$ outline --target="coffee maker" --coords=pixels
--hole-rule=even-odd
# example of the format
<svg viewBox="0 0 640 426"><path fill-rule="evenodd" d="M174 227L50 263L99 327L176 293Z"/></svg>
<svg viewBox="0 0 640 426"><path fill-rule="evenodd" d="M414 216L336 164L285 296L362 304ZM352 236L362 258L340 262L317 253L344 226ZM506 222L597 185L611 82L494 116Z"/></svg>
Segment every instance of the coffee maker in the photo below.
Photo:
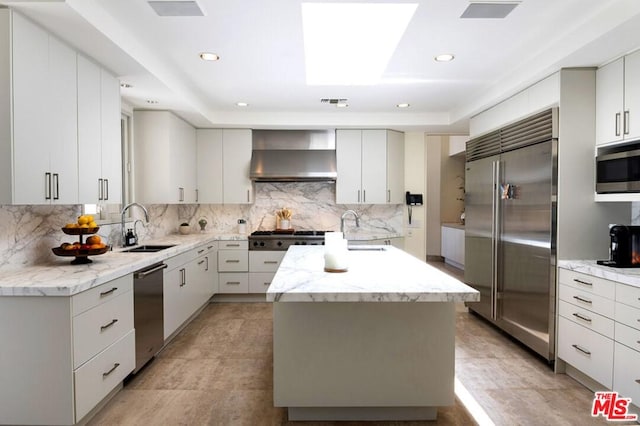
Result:
<svg viewBox="0 0 640 426"><path fill-rule="evenodd" d="M598 261L597 263L602 265L616 267L640 267L640 226L615 225L610 227L609 233L610 237L610 259L605 261Z"/></svg>

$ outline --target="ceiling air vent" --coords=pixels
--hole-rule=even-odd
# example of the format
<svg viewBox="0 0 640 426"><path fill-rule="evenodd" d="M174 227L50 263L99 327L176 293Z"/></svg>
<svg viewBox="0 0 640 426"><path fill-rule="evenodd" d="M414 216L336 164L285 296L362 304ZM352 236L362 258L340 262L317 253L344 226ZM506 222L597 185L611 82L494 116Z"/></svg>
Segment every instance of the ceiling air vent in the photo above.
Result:
<svg viewBox="0 0 640 426"><path fill-rule="evenodd" d="M475 19L504 19L521 1L480 1L478 2L471 2L460 18Z"/></svg>
<svg viewBox="0 0 640 426"><path fill-rule="evenodd" d="M204 16L203 12L195 0L176 0L162 1L158 0L156 1L148 1L149 5L153 8L157 15L165 17L167 16L176 17L180 16L183 17Z"/></svg>
<svg viewBox="0 0 640 426"><path fill-rule="evenodd" d="M346 104L348 100L349 99L343 98L323 98L322 100L321 98L321 103L327 103L333 105L342 104Z"/></svg>

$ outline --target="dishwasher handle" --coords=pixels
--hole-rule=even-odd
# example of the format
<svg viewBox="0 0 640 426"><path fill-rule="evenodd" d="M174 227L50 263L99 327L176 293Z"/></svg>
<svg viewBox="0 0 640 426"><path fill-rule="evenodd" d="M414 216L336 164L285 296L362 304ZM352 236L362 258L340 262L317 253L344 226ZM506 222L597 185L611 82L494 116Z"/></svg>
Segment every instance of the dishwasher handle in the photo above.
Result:
<svg viewBox="0 0 640 426"><path fill-rule="evenodd" d="M153 273L154 273L163 269L165 269L169 266L166 264L162 263L151 267L151 268L144 270L139 271L134 273L134 278L137 279L142 279Z"/></svg>

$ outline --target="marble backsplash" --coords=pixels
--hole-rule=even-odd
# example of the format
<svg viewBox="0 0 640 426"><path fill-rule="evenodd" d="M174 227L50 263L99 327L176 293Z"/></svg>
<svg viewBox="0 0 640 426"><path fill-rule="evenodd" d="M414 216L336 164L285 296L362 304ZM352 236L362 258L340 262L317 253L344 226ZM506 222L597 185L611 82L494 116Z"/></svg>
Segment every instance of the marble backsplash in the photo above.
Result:
<svg viewBox="0 0 640 426"><path fill-rule="evenodd" d="M276 225L275 211L285 207L290 208L293 213L291 227L300 230L340 230L340 215L347 209L354 209L361 217L360 227L356 229L353 217L347 219L345 229L348 235L363 234L382 237L403 232L403 205L343 205L335 203L335 184L327 182L311 182L307 183L255 183L255 202L250 205L147 205L151 221L137 228L141 242L166 235L177 233L179 223L188 222L193 232L199 232L198 219L205 218L208 223L206 227L207 232L229 234L238 233L238 219L245 219L247 234L256 230L273 230ZM82 205L50 206L30 205L26 206L0 206L0 268L20 267L48 262L56 258L50 249L66 241L72 242L76 239L62 233L61 227L82 213ZM120 246L120 224L101 225L99 233L110 244ZM143 217L140 209L131 208L134 219Z"/></svg>

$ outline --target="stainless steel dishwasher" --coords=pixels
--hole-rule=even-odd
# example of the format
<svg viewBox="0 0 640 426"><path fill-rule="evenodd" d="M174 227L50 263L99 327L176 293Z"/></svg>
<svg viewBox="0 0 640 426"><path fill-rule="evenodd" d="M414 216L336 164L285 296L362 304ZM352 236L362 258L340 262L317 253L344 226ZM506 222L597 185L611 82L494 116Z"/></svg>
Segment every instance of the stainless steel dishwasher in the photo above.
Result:
<svg viewBox="0 0 640 426"><path fill-rule="evenodd" d="M134 273L134 320L136 351L136 364L134 374L156 355L163 346L164 342L163 317L163 270L168 266L163 263L157 263Z"/></svg>

